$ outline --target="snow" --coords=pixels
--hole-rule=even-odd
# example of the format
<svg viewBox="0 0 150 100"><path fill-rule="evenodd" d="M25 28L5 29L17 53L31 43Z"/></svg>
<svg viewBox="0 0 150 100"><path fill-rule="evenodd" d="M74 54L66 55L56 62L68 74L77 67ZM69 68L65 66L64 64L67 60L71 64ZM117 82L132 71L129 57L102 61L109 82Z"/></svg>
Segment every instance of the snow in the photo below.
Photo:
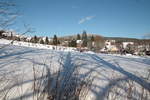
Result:
<svg viewBox="0 0 150 100"><path fill-rule="evenodd" d="M84 53L92 54L96 54L92 51L85 51Z"/></svg>
<svg viewBox="0 0 150 100"><path fill-rule="evenodd" d="M33 43L18 41L14 41L13 44L11 44L12 41L11 40L1 39L0 40L0 44L9 44L17 46L31 47L33 48L42 49L48 49L52 50L65 51L76 51L76 48L70 47L57 46L49 45L41 44L37 43Z"/></svg>
<svg viewBox="0 0 150 100"><path fill-rule="evenodd" d="M108 91L115 88L113 87L121 87L122 90L118 93L125 93L117 100L122 100L126 97L126 93L128 90L126 82L130 79L134 82L137 87L136 89L139 94L142 86L145 90L150 90L150 81L144 79L147 78L148 72L150 68L150 58L146 57L142 57L129 55L125 56L112 54L98 54L91 52L82 53L78 52L73 52L70 50L65 50L69 52L66 52L59 50L52 50L51 46L48 47L43 45L37 44L28 43L20 42L14 42L14 45L11 45L4 48L0 49L0 99L4 98L5 94L7 94L7 100L17 100L21 99L29 100L33 100L33 90L32 92L33 86L33 81L34 77L33 72L33 68L35 68L38 78L36 79L41 80L46 75L46 71L50 68L51 73L56 73L63 65L64 73L67 73L77 66L79 69L80 78L86 79L87 78L94 78L90 90L86 96L86 100L107 100L106 96ZM10 43L10 41L0 39L0 47L5 43L6 44ZM110 100L113 99L113 93L110 93ZM134 94L135 98L139 96L138 94ZM44 71L45 73L42 78L41 76ZM148 99L150 99L150 95L148 93ZM123 83L119 85L120 81Z"/></svg>

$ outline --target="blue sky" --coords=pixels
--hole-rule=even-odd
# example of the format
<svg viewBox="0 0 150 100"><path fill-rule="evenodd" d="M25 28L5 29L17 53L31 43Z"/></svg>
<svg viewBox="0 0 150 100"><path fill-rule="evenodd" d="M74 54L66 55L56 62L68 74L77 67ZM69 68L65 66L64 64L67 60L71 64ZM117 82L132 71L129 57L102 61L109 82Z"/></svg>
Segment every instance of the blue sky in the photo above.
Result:
<svg viewBox="0 0 150 100"><path fill-rule="evenodd" d="M103 36L116 37L123 37L142 38L144 34L150 33L150 0L14 0L18 6L17 7L21 13L21 16L17 19L16 24L12 27L14 28L18 31L23 31L23 23L31 25L29 26L33 28L34 28L36 32L31 35L46 36L52 37L55 34L59 36L70 35L80 33L85 29L88 33L92 33L99 34Z"/></svg>

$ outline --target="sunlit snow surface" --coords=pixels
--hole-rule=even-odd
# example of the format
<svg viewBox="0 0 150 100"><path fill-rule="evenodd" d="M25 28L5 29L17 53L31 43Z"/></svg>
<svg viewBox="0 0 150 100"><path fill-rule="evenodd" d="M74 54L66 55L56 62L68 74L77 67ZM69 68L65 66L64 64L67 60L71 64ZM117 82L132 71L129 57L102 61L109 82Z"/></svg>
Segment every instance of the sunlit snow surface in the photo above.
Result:
<svg viewBox="0 0 150 100"><path fill-rule="evenodd" d="M119 97L115 98L119 100L123 100L123 98L127 98L129 89L127 86L130 85L129 80L133 81L135 85L131 92L136 92L132 96L137 100L143 88L146 91L150 91L150 82L148 78L150 67L150 58L146 57L131 56L112 55L108 54L84 53L69 51L65 52L61 50L42 49L24 46L15 46L11 45L0 49L0 100L4 98L7 100L21 100L19 99L28 100L33 100L33 91L34 69L37 76L37 80L42 80L45 76L48 69L52 73L57 72L60 68L64 68L67 73L69 71L75 67L79 67L79 73L81 78L89 78L89 77L93 79L92 85L85 100L105 100L113 98L114 94L110 91L114 90L116 93L119 91ZM147 100L150 99L150 95L148 92ZM121 90L115 90L117 86ZM2 41L0 46L3 46ZM108 92L110 93L108 97Z"/></svg>

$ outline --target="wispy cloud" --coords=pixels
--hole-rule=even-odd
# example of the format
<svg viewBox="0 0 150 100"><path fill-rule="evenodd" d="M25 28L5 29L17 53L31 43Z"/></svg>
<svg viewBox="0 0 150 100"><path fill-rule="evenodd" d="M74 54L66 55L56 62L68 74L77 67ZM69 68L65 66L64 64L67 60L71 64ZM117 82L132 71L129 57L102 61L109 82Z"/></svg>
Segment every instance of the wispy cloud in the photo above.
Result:
<svg viewBox="0 0 150 100"><path fill-rule="evenodd" d="M79 20L78 24L81 24L85 22L93 19L94 18L96 17L94 16L88 16Z"/></svg>

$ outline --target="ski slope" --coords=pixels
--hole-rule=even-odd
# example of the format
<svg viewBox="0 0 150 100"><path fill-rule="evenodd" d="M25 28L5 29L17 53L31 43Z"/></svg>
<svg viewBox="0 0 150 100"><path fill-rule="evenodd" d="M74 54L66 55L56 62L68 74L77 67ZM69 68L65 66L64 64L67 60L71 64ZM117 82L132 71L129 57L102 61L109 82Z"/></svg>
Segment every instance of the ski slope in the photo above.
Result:
<svg viewBox="0 0 150 100"><path fill-rule="evenodd" d="M79 77L83 79L90 78L92 79L92 84L90 88L86 97L86 100L111 100L115 97L115 100L122 100L126 98L132 93L132 98L138 100L143 92L142 90L144 90L146 94L143 94L145 100L150 100L150 81L148 76L150 69L150 58L145 57L131 56L111 55L109 54L83 53L68 51L67 52L56 50L34 48L22 46L11 45L4 48L0 49L0 100L6 99L7 100L31 100L35 99L36 100L33 96L33 81L35 77L33 73L36 72L37 80L42 80L45 76L48 69L51 73L55 73L59 71L60 68L63 68L65 74L66 73L71 72L73 68L78 67L79 71ZM117 96L114 95L117 94Z"/></svg>

